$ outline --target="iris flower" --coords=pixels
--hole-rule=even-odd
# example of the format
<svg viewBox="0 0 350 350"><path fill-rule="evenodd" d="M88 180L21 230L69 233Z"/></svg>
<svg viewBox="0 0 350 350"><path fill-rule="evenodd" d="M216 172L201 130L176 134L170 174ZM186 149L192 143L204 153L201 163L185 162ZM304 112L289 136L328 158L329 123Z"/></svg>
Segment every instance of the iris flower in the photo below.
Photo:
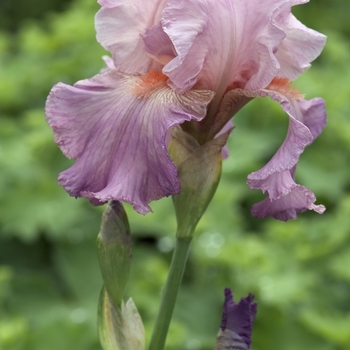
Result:
<svg viewBox="0 0 350 350"><path fill-rule="evenodd" d="M325 209L322 205L314 205L316 198L311 191L295 182L294 173L300 154L320 134L326 123L325 103L319 97L308 101L289 84L311 66L310 62L319 55L325 43L325 36L304 26L291 13L291 6L304 3L308 0L98 0L101 7L95 18L97 39L113 58L105 57L107 67L91 79L79 81L73 86L60 83L53 87L46 104L47 121L53 129L56 142L67 157L75 159L75 164L59 175L59 182L71 196L89 198L94 205L102 204L109 200L117 200L131 203L137 212L144 214L150 211L149 202L180 192L180 184L176 167L169 156L167 150L172 128L179 125L202 144L212 139L225 128L232 125L231 119L239 109L254 98L268 96L279 103L289 117L289 128L285 141L272 159L261 169L248 176L248 187L267 192L267 199L253 206L252 215L259 217L271 216L283 220L294 219L298 213L310 209L322 214Z"/></svg>
<svg viewBox="0 0 350 350"><path fill-rule="evenodd" d="M228 288L225 289L225 300L223 308L222 322L220 328L217 338L217 342L215 350L234 349L242 349L249 350L251 346L251 337L253 325L257 310L257 303L253 302L254 297L251 293L246 297L241 299L237 305L234 301L231 290Z"/></svg>

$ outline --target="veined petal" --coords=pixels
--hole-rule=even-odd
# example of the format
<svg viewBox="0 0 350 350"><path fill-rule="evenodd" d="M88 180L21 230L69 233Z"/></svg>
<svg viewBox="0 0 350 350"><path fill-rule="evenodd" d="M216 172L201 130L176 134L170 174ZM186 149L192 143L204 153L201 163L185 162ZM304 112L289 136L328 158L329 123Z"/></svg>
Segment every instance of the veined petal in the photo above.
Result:
<svg viewBox="0 0 350 350"><path fill-rule="evenodd" d="M176 55L174 47L169 37L163 30L160 23L158 25L146 30L145 34L142 37L144 41L145 46L145 50L149 53L149 56L153 58L163 66L173 59Z"/></svg>
<svg viewBox="0 0 350 350"><path fill-rule="evenodd" d="M274 55L274 50L284 39L285 33L273 23L273 16L277 16L281 0L271 0L260 2L253 0L236 1L228 0L170 0L162 15L162 26L172 41L178 56L164 67L163 72L170 77L173 84L180 90L186 90L190 88L200 79L207 87L217 92L222 96L228 86L234 82L241 82L242 86L252 90L267 86L272 79L278 73L279 64Z"/></svg>
<svg viewBox="0 0 350 350"><path fill-rule="evenodd" d="M260 202L253 205L251 212L254 217L264 218L271 216L279 220L286 221L297 218L297 214L308 210L312 210L322 215L326 208L322 205L315 205L316 198L313 192L300 185L294 183L289 189L289 192L275 200L271 200L267 198Z"/></svg>
<svg viewBox="0 0 350 350"><path fill-rule="evenodd" d="M319 98L315 98L309 101L304 100L302 95L297 91L292 89L287 79L274 79L266 89L251 91L236 89L234 95L241 94L247 97L262 97L267 96L280 103L282 107L289 117L289 127L285 140L277 152L265 166L259 170L250 174L247 181L248 185L251 189L259 189L268 194L268 199L256 205L253 209L253 215L263 217L271 215L277 218L277 216L283 217L294 218L298 212L308 209L312 209L319 213L324 211L324 206L314 206L315 197L311 191L295 183L294 178L294 174L295 168L301 154L307 146L313 142L323 129L326 123L325 102ZM280 202L283 213L288 209L288 216L287 214L277 214L280 210L278 204Z"/></svg>
<svg viewBox="0 0 350 350"><path fill-rule="evenodd" d="M138 73L144 74L148 71L152 63L152 59L147 54L144 48L144 43L141 36L145 31L158 23L160 19L160 13L166 4L166 0L145 0L141 1L135 0L98 0L102 7L95 16L95 24L97 35L97 39L104 48L112 53L116 68L124 72L133 74Z"/></svg>
<svg viewBox="0 0 350 350"><path fill-rule="evenodd" d="M170 77L173 88L177 89L180 91L185 91L193 87L197 80L198 75L202 69L208 48L196 40L201 33L207 28L208 22L206 11L202 7L201 1L191 1L168 1L168 7L162 12L162 26L164 31L170 38L174 46L177 56L163 68L163 72ZM191 51L192 55L188 55Z"/></svg>
<svg viewBox="0 0 350 350"><path fill-rule="evenodd" d="M253 302L254 297L251 293L246 297L241 299L238 304L235 303L230 288L225 288L225 300L223 308L222 322L218 336L216 349L220 350L227 349L250 349L251 343L251 336L253 325L257 310L257 303Z"/></svg>
<svg viewBox="0 0 350 350"><path fill-rule="evenodd" d="M290 10L290 5L276 19L276 24L286 33L286 37L278 47L275 55L281 67L278 76L281 77L285 77L291 80L294 80L310 67L310 63L319 56L326 42L326 36L318 32L308 28L295 18L295 17ZM309 1L306 0L295 0L292 5L302 4Z"/></svg>
<svg viewBox="0 0 350 350"><path fill-rule="evenodd" d="M207 105L214 94L209 90L195 90L179 95L169 88L166 83L167 78L160 73L152 72L144 76L136 76L123 74L115 70L110 70L91 79L78 82L73 87L60 83L53 88L47 101L46 109L47 121L54 130L55 140L67 157L75 158L76 162L72 167L60 174L59 182L72 196L89 198L96 205L112 199L131 203L138 212L144 214L151 210L147 203L153 200L179 192L180 188L176 167L171 160L167 152L165 141L167 130L173 126L192 119L199 121L205 116Z"/></svg>
<svg viewBox="0 0 350 350"><path fill-rule="evenodd" d="M267 183L270 176L274 174L283 172L287 170L291 170L298 162L300 154L304 151L305 147L313 142L323 129L326 123L326 116L324 100L317 98L308 101L302 100L293 97L293 93L289 96L276 90L269 90L265 89L255 93L258 96L268 95L274 100L279 102L284 110L289 115L289 126L286 138L277 152L267 164L263 168L258 171L253 173L248 176L248 185L252 188L259 188L266 192L269 186Z"/></svg>

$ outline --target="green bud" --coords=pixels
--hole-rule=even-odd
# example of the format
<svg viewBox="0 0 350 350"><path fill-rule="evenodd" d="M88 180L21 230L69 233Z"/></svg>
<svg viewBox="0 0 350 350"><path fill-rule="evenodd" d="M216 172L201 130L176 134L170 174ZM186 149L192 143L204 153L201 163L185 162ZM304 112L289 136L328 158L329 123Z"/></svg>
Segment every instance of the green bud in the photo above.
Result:
<svg viewBox="0 0 350 350"><path fill-rule="evenodd" d="M143 323L136 307L132 299L129 299L126 304L122 300L121 307L116 306L109 296L105 288L103 288L100 297L98 314L99 334L102 347L105 350L145 350L145 333Z"/></svg>
<svg viewBox="0 0 350 350"><path fill-rule="evenodd" d="M97 249L100 268L106 289L109 295L116 305L120 306L121 304L130 270L132 254L132 245L128 220L124 209L121 203L113 200L107 207L103 213L100 231L97 238Z"/></svg>
<svg viewBox="0 0 350 350"><path fill-rule="evenodd" d="M178 172L181 184L181 194L173 196L173 199L178 225L177 237L192 237L194 233L195 228L210 202L217 188L221 176L222 160L221 151L225 144L231 130L202 145L201 145L190 135L181 130L181 128L175 128L172 135L173 137L169 148L169 152L178 169Z"/></svg>

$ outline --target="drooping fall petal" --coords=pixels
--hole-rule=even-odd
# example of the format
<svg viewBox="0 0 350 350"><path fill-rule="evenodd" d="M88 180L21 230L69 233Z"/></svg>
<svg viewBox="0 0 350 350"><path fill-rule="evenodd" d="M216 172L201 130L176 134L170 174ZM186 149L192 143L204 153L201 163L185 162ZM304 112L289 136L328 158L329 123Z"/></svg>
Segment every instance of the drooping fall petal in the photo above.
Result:
<svg viewBox="0 0 350 350"><path fill-rule="evenodd" d="M307 210L312 210L322 215L326 208L322 205L315 205L316 198L312 191L309 190L303 186L297 184L293 181L290 180L288 191L283 195L274 200L267 198L260 202L253 205L251 212L254 217L264 218L271 216L278 220L285 221L296 219L298 214ZM284 177L290 177L287 171L280 175Z"/></svg>
<svg viewBox="0 0 350 350"><path fill-rule="evenodd" d="M252 189L259 189L268 194L268 198L260 205L255 205L252 211L253 215L259 217L271 216L285 220L291 219L295 218L297 213L308 209L321 213L326 209L322 206L313 205L316 199L313 193L304 187L296 184L294 180L294 174L295 168L301 154L307 146L311 144L323 129L326 123L325 102L319 98L315 98L309 101L304 100L302 95L291 87L287 79L274 79L270 85L265 89L253 91L238 89L233 90L227 93L228 97L232 96L233 99L240 95L250 98L267 96L280 103L282 107L289 117L289 128L284 142L276 153L264 167L248 176L248 186ZM226 105L228 102L228 98L224 98Z"/></svg>
<svg viewBox="0 0 350 350"><path fill-rule="evenodd" d="M171 160L166 150L165 139L167 131L170 127L192 119L201 120L205 115L207 105L213 96L212 92L205 90L193 90L181 95L177 94L167 86L165 76L157 72L151 72L144 76L126 75L115 70L110 70L89 80L80 81L72 87L61 83L53 88L47 101L46 109L47 121L54 130L55 140L65 155L76 160L75 164L59 175L59 182L72 196L89 198L94 204L101 204L112 199L131 203L138 212L144 214L150 211L148 202L179 192L180 188L176 167Z"/></svg>

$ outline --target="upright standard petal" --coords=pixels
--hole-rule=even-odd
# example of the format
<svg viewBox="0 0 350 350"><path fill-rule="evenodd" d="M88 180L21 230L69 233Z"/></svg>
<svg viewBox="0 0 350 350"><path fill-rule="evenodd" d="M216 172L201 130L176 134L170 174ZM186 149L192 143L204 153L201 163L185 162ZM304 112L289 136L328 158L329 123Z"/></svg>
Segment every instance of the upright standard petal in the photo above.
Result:
<svg viewBox="0 0 350 350"><path fill-rule="evenodd" d="M261 2L254 0L170 0L161 15L161 26L154 27L145 40L147 50L150 55L157 56L164 49L171 53L161 62L165 65L162 72L170 77L170 84L175 90L180 92L189 90L194 86L204 87L213 90L216 94L209 108L207 121L205 128L216 122L216 117L223 97L229 89L233 86L252 91L265 88L275 77L279 77L293 79L310 66L310 62L318 56L324 46L325 40L324 36L302 25L291 13L291 6L307 2L307 0L268 0ZM166 43L162 44L160 38L166 38ZM172 41L173 47L168 43L168 37ZM171 58L174 49L175 57Z"/></svg>
<svg viewBox="0 0 350 350"><path fill-rule="evenodd" d="M152 58L163 66L173 59L176 55L174 47L169 37L163 30L160 23L152 28L146 30L146 32L142 36L145 45L145 49Z"/></svg>
<svg viewBox="0 0 350 350"><path fill-rule="evenodd" d="M251 336L253 324L257 310L257 304L253 300L254 296L250 294L246 297L241 299L237 305L234 301L231 290L227 288L225 290L225 300L223 308L222 322L218 336L215 350L234 349L242 349L246 350L250 349L251 343Z"/></svg>
<svg viewBox="0 0 350 350"><path fill-rule="evenodd" d="M144 214L151 210L147 203L153 200L179 192L180 188L176 167L169 157L165 144L166 131L173 126L192 119L201 120L205 115L207 106L213 95L212 91L202 90L194 90L181 95L177 94L166 85L166 76L154 71L143 76L127 75L114 70L110 70L91 79L79 82L72 87L61 83L53 88L47 101L46 110L47 120L54 131L56 141L65 155L76 160L76 164L59 175L59 182L72 196L89 198L95 206L112 199L131 203L138 212Z"/></svg>
<svg viewBox="0 0 350 350"><path fill-rule="evenodd" d="M168 34L174 45L177 57L164 67L163 72L169 76L174 86L180 90L188 90L200 79L207 88L217 91L221 98L227 87L234 82L240 82L249 89L261 88L267 85L278 72L279 64L273 53L275 49L283 40L285 33L272 22L272 15L279 15L275 10L281 0L270 0L259 3L255 0L236 1L228 0L170 0L162 15L162 22L163 30Z"/></svg>
<svg viewBox="0 0 350 350"><path fill-rule="evenodd" d="M276 25L280 27L286 34L286 37L278 47L275 55L280 65L280 70L277 76L294 80L310 67L310 63L319 56L326 42L326 36L318 32L308 28L295 18L291 11L289 4L276 19ZM309 1L307 0L294 0L292 5L302 4Z"/></svg>
<svg viewBox="0 0 350 350"><path fill-rule="evenodd" d="M95 20L95 24L97 35L97 39L104 48L112 53L116 68L124 72L133 74L137 73L144 74L149 70L153 62L144 49L144 43L141 34L144 34L146 30L159 22L160 18L160 13L166 4L166 0L98 0L102 7L96 15Z"/></svg>

